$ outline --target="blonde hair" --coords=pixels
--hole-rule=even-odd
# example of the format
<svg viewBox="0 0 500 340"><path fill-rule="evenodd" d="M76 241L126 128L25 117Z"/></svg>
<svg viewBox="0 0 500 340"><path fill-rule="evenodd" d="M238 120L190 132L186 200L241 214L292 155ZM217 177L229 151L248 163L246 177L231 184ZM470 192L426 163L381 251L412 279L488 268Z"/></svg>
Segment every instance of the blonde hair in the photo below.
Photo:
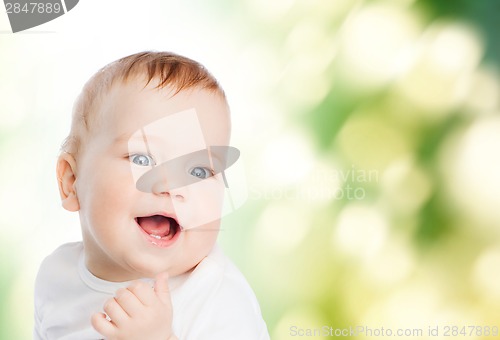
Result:
<svg viewBox="0 0 500 340"><path fill-rule="evenodd" d="M136 80L140 75L145 76L145 87L154 79L158 80L157 88L171 87L175 94L183 90L195 87L214 92L219 95L225 100L225 95L223 90L215 79L204 66L194 60L169 52L159 52L147 51L127 56L111 63L102 68L87 81L74 105L71 129L69 134L61 146L61 151L69 153L76 157L79 151L83 134L89 132L96 112L103 99L108 93L114 84L118 82L126 82L132 77Z"/></svg>

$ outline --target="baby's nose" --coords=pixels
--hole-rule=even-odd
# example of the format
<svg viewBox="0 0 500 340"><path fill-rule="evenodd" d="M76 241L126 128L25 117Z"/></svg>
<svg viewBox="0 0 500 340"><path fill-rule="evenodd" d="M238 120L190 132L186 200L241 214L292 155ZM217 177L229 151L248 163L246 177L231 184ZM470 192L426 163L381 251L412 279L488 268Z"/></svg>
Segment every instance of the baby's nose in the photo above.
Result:
<svg viewBox="0 0 500 340"><path fill-rule="evenodd" d="M173 161L169 161L151 169L142 175L138 180L136 184L137 189L143 192L159 194L171 194L171 191L189 184L188 178L182 173L184 172L180 163Z"/></svg>

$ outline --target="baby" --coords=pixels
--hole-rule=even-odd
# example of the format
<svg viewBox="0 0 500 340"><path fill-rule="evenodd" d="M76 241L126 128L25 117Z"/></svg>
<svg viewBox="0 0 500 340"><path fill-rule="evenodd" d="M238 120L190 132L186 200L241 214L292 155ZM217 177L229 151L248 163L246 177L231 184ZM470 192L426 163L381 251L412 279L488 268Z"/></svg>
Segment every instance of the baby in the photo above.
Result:
<svg viewBox="0 0 500 340"><path fill-rule="evenodd" d="M43 261L37 277L35 289L35 339L204 339L270 339L256 297L243 276L216 245L228 184L224 171L235 162L239 154L235 148L229 147L230 127L230 113L223 90L209 72L197 62L175 54L163 52L144 52L125 57L104 67L88 81L75 105L70 134L64 143L57 165L57 175L62 205L66 210L79 212L83 241L62 245Z"/></svg>

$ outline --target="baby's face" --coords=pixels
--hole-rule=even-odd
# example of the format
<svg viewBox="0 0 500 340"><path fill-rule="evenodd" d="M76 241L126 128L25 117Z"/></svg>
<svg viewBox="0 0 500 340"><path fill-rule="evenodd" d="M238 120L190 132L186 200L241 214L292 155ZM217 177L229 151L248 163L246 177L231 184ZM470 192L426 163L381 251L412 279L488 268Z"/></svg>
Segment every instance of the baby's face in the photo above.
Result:
<svg viewBox="0 0 500 340"><path fill-rule="evenodd" d="M76 190L80 208L80 215L88 269L96 276L111 281L123 281L152 276L166 270L173 276L189 271L206 256L215 243L219 229L224 189L224 181L220 169L224 168L225 157L224 148L211 149L211 146L228 146L230 125L227 105L220 96L209 91L197 89L184 90L172 97L169 88L157 90L152 83L143 89L143 82L136 81L123 85L115 85L101 105L91 132L85 141L77 162Z"/></svg>

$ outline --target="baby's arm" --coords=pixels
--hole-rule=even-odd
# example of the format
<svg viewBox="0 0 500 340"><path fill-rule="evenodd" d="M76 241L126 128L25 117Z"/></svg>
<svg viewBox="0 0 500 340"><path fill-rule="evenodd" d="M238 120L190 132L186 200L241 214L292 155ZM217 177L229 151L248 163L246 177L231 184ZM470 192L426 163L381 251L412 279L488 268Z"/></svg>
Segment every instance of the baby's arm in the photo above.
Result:
<svg viewBox="0 0 500 340"><path fill-rule="evenodd" d="M108 340L148 339L155 340L178 340L172 331L172 308L166 273L162 273L157 276L155 281L154 290L144 282L140 281L136 281L127 288L122 288L117 291L115 297L108 300L104 306L104 313L93 314L91 322L94 328ZM109 320L105 315L109 315Z"/></svg>

